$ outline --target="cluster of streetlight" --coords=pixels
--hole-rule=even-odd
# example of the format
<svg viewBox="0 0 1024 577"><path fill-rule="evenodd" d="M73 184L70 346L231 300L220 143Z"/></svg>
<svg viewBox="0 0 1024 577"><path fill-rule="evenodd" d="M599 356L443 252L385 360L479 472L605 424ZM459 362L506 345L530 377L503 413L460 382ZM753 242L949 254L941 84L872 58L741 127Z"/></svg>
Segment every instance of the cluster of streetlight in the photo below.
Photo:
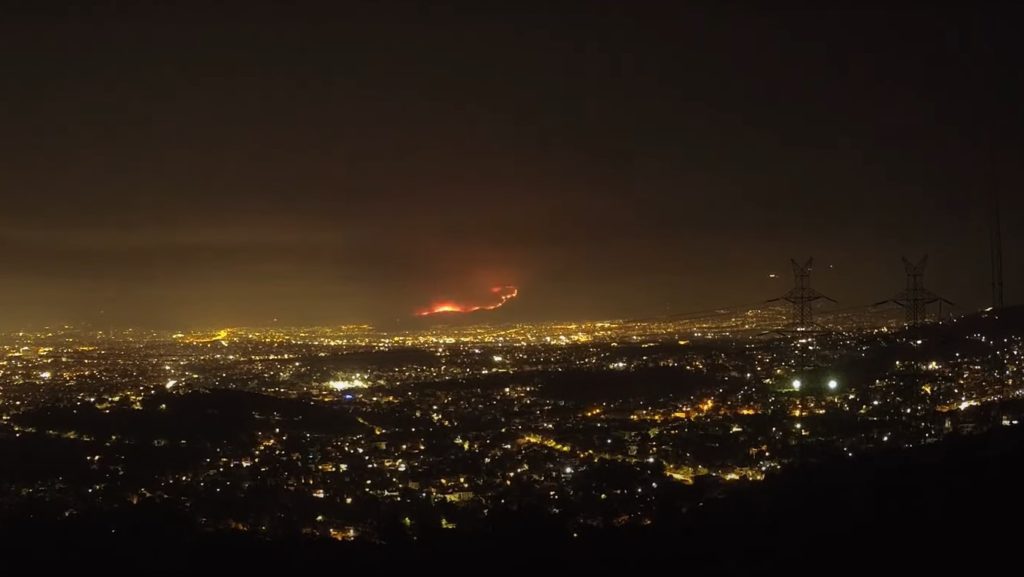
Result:
<svg viewBox="0 0 1024 577"><path fill-rule="evenodd" d="M831 379L827 382L827 386L829 390L836 390L838 387L838 383L836 379ZM794 379L792 382L792 386L794 390L798 391L802 388L802 383L800 379Z"/></svg>

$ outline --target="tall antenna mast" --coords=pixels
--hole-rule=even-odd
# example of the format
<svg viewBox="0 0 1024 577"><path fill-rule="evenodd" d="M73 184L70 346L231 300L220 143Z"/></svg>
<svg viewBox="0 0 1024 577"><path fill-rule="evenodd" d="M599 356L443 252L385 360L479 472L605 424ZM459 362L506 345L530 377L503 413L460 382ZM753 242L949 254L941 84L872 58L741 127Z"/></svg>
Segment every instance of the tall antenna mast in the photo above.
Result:
<svg viewBox="0 0 1024 577"><path fill-rule="evenodd" d="M992 196L992 206L990 224L991 277L992 307L998 309L1003 307L1003 273L1001 228L1000 213L997 193L993 187Z"/></svg>

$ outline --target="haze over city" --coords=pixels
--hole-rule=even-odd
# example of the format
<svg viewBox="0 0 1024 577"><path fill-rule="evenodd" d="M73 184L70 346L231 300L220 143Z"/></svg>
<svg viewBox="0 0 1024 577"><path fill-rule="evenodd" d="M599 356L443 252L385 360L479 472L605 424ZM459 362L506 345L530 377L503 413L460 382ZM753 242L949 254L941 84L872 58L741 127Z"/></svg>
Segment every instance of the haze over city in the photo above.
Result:
<svg viewBox="0 0 1024 577"><path fill-rule="evenodd" d="M817 284L846 305L873 303L900 287L900 256L932 255L929 280L955 302L971 309L988 301L988 200L993 190L1002 195L1008 295L1020 301L1020 166L1020 79L1009 21L990 14L739 10L684 3L503 4L370 2L314 3L292 9L276 4L78 3L67 6L26 2L5 9L0 38L4 63L0 181L7 202L0 214L5 328L71 323L165 328L394 321L435 300L475 300L495 285L516 285L523 291L510 316L516 320L572 320L645 316L758 302L784 289L789 257L818 256Z"/></svg>
<svg viewBox="0 0 1024 577"><path fill-rule="evenodd" d="M967 5L951 12L873 7L727 7L708 2L251 1L245 2L11 2L0 14L0 574L202 575L423 574L633 574L671 571L701 574L988 574L1018 565L1024 470L1024 244L1019 10Z"/></svg>

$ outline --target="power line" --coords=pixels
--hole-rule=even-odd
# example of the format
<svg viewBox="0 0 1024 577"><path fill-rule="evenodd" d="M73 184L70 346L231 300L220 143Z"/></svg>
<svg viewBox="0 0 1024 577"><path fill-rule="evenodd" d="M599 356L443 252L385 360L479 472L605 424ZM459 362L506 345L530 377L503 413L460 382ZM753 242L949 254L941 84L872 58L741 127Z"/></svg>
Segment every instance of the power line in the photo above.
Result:
<svg viewBox="0 0 1024 577"><path fill-rule="evenodd" d="M794 276L794 287L783 296L766 302L784 301L791 304L791 320L787 328L798 330L806 330L816 327L813 318L813 302L824 299L836 304L835 300L822 294L810 286L810 274L813 268L813 257L808 259L802 266L795 259L791 259Z"/></svg>
<svg viewBox="0 0 1024 577"><path fill-rule="evenodd" d="M875 304L883 304L890 301L905 309L905 319L908 326L915 327L927 321L927 305L938 302L941 308L942 303L953 305L954 303L933 293L924 287L923 277L928 258L926 254L915 264L906 258L902 257L906 273L906 288L892 299L885 300Z"/></svg>

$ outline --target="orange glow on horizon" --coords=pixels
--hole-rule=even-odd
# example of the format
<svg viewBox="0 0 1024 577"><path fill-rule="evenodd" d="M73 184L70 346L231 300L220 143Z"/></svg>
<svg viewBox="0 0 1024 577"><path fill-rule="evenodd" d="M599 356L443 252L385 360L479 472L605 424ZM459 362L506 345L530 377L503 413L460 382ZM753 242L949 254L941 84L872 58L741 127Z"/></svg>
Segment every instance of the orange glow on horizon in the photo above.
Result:
<svg viewBox="0 0 1024 577"><path fill-rule="evenodd" d="M493 287L491 290L499 300L495 303L483 305L476 305L462 304L452 301L442 301L433 303L430 307L416 311L416 316L425 316L440 313L467 313L485 310L493 310L499 308L518 296L518 291L517 287L510 285Z"/></svg>

